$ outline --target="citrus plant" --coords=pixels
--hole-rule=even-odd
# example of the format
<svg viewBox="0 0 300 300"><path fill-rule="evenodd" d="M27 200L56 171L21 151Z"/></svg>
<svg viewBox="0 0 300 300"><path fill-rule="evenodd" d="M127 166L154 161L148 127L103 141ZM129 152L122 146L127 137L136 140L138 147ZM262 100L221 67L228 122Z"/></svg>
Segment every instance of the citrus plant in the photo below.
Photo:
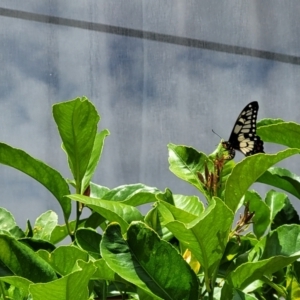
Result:
<svg viewBox="0 0 300 300"><path fill-rule="evenodd" d="M66 179L56 170L19 149L0 143L0 163L14 168L28 175L48 189L59 204L63 212L65 224L58 224L58 215L53 211L44 212L34 223L28 220L26 229L21 229L10 212L0 207L0 299L31 299L35 300L78 299L170 299L174 300L191 299L298 299L300 291L300 263L300 233L299 218L286 192L300 200L300 177L286 169L276 166L279 162L300 153L300 124L280 120L266 119L257 123L257 132L263 141L285 145L286 149L274 154L259 153L245 158L237 163L228 158L228 152L221 143L213 153L208 155L190 147L168 144L170 170L179 178L194 186L197 196L175 195L168 187L164 192L140 183L121 186L111 189L91 182L102 152L108 130L98 131L99 116L94 106L86 97L53 105L53 114L72 175L73 179ZM273 187L264 197L249 189L256 181ZM139 206L151 203L151 209L144 215L140 212ZM76 217L71 219L72 201L75 205ZM82 218L83 209L90 211L89 217ZM236 217L240 210L244 211L240 217ZM67 237L71 238L71 243L67 244Z"/></svg>

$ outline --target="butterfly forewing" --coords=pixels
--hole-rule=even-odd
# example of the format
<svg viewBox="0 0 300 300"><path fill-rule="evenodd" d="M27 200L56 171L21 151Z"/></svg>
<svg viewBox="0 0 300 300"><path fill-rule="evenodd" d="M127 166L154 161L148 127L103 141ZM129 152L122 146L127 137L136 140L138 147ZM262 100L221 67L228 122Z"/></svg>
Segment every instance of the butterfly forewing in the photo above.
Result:
<svg viewBox="0 0 300 300"><path fill-rule="evenodd" d="M238 117L236 121L232 131L229 139L227 142L223 142L223 146L229 151L230 159L235 157L235 153L234 149L241 151L245 156L248 156L257 153L264 153L263 148L263 142L260 137L256 135L256 124L258 109L258 102L255 101L248 104L242 111Z"/></svg>

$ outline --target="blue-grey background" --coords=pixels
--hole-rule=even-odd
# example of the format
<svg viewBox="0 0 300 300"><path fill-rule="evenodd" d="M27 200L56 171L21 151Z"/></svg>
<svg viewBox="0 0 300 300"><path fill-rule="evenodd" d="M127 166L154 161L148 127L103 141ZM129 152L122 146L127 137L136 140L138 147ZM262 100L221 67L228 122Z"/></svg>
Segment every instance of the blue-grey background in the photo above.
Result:
<svg viewBox="0 0 300 300"><path fill-rule="evenodd" d="M175 193L198 195L197 191L176 177L168 169L167 143L185 144L207 153L213 152L220 139L211 132L212 128L224 138L228 138L238 114L247 103L256 100L260 105L258 119L269 117L300 122L299 98L300 90L300 5L298 0L286 2L280 0L254 1L237 0L233 1L206 0L190 1L133 0L125 1L106 0L46 1L29 0L25 1L2 0L0 4L0 141L22 149L60 171L66 177L70 177L65 155L60 147L61 142L52 115L52 104L85 95L94 103L101 116L100 129L107 128L111 133L105 144L103 155L93 181L111 188L124 184L140 182L164 190L167 186ZM24 228L27 217L33 222L42 213L49 209L55 210L63 223L60 207L51 194L41 186L25 175L6 166L0 166L0 204L14 214L20 226ZM60 19L68 18L75 22L82 21L138 30L142 36L134 37L126 33L116 34L94 29L93 25L85 29L60 24ZM252 49L285 55L286 62L261 57ZM197 40L205 43L182 45L169 42L168 35L186 41ZM50 18L44 22L34 21L34 14L58 17L58 24L54 24ZM285 163L295 172L300 174L299 157ZM166 35L153 40L146 39L148 32ZM25 19L15 10L33 13L32 19ZM272 145L265 144L265 151L274 152ZM222 52L227 45L232 46L233 51ZM263 193L269 188L257 186ZM243 156L238 154L234 160L239 161ZM241 47L243 56L235 53Z"/></svg>

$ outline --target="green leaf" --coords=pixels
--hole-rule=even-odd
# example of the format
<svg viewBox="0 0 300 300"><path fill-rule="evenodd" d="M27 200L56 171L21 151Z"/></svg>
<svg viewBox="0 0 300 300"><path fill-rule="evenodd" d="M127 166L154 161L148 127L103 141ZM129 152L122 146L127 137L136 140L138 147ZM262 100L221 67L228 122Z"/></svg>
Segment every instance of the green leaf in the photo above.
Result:
<svg viewBox="0 0 300 300"><path fill-rule="evenodd" d="M117 281L117 277L118 277L114 271L109 267L104 259L99 259L94 262L94 266L97 268L95 273L93 275L93 279L102 280L113 281Z"/></svg>
<svg viewBox="0 0 300 300"><path fill-rule="evenodd" d="M263 280L266 277L270 277L274 273L279 270L283 269L283 268L297 260L300 256L300 254L290 257L278 256L263 260L255 262L248 262L241 265L235 270L230 273L227 279L230 285L238 289L243 289L254 281L259 279Z"/></svg>
<svg viewBox="0 0 300 300"><path fill-rule="evenodd" d="M50 241L52 244L56 244L60 242L65 239L68 235L68 229L66 224L62 224L64 225L56 225L52 232L51 231L51 236ZM75 220L68 222L68 225L71 231L71 232L75 230L76 222Z"/></svg>
<svg viewBox="0 0 300 300"><path fill-rule="evenodd" d="M87 262L89 259L88 253L74 246L61 246L57 248L51 253L46 252L48 251L42 250L38 251L38 255L50 265L51 265L54 270L58 273L63 276L70 274L74 270L74 266L76 266L77 261L80 260Z"/></svg>
<svg viewBox="0 0 300 300"><path fill-rule="evenodd" d="M0 235L0 260L16 275L21 276L31 281L36 282L47 282L53 280L57 278L56 274L52 268L31 249L23 244L17 241L13 238L6 235Z"/></svg>
<svg viewBox="0 0 300 300"><path fill-rule="evenodd" d="M236 164L227 180L225 191L225 202L232 211L235 213L242 197L251 185L269 168L282 160L291 156L299 153L300 151L299 149L287 149L276 154L258 154L247 157L240 162Z"/></svg>
<svg viewBox="0 0 300 300"><path fill-rule="evenodd" d="M181 222L185 224L187 224L191 222L197 218L200 213L199 211L198 214L193 214L189 213L170 204L166 202L159 201L157 205L157 207L162 216L163 220L166 220L163 222L170 222L176 220Z"/></svg>
<svg viewBox="0 0 300 300"><path fill-rule="evenodd" d="M139 184L123 185L118 187L111 190L102 197L102 199L109 200L118 201L128 205L137 206L148 203L157 201L156 196L156 195L161 192L157 189L153 187L149 187L143 184L137 183Z"/></svg>
<svg viewBox="0 0 300 300"><path fill-rule="evenodd" d="M105 138L109 135L109 131L105 129L105 130L102 131L96 134L95 140L90 160L88 165L87 170L83 178L82 185L82 191L85 191L89 184L95 171L97 166L100 159L103 148Z"/></svg>
<svg viewBox="0 0 300 300"><path fill-rule="evenodd" d="M288 198L289 197L285 197L285 201L284 205L280 211L278 211L274 217L271 227L272 231L273 230L282 225L287 224L300 224L299 217L298 213L297 212L293 206Z"/></svg>
<svg viewBox="0 0 300 300"><path fill-rule="evenodd" d="M212 276L222 257L223 256L234 217L232 211L225 205L223 201L215 197L211 201L205 212L201 214L198 219L187 225L178 221L172 221L165 224L165 225L185 247L189 249L201 264L205 271L208 277Z"/></svg>
<svg viewBox="0 0 300 300"><path fill-rule="evenodd" d="M271 167L260 177L256 180L259 182L271 185L278 188L290 193L299 199L300 199L300 177L286 169L277 167Z"/></svg>
<svg viewBox="0 0 300 300"><path fill-rule="evenodd" d="M202 212L204 212L204 206L197 196L174 195L173 195L174 203L176 207L191 214L199 216Z"/></svg>
<svg viewBox="0 0 300 300"><path fill-rule="evenodd" d="M251 212L255 212L255 214L253 218L253 229L254 233L258 239L262 236L270 225L271 221L270 214L270 210L268 206L262 200L258 193L254 191L247 191L245 194L245 202L249 202L249 211Z"/></svg>
<svg viewBox="0 0 300 300"><path fill-rule="evenodd" d="M29 247L36 252L37 251L42 249L48 251L52 252L55 248L55 246L51 243L47 241L39 239L27 238L22 238L18 240L18 241L24 244Z"/></svg>
<svg viewBox="0 0 300 300"><path fill-rule="evenodd" d="M234 290L233 296L232 300L257 300L259 299L254 296L252 295L249 295L239 290Z"/></svg>
<svg viewBox="0 0 300 300"><path fill-rule="evenodd" d="M169 167L170 171L174 173L178 177L194 186L209 199L209 195L208 194L201 183L198 177L198 173L204 174L205 164L207 164L209 169L213 168L212 167L212 163L207 156L203 153L197 151L193 148L184 146L179 146L172 144L168 144L169 154Z"/></svg>
<svg viewBox="0 0 300 300"><path fill-rule="evenodd" d="M85 204L92 209L104 217L111 222L115 221L121 224L122 232L126 231L129 223L135 220L142 220L143 217L139 210L134 207L118 202L92 198L84 196L78 195L69 195L70 198Z"/></svg>
<svg viewBox="0 0 300 300"><path fill-rule="evenodd" d="M13 237L17 238L21 238L25 236L24 232L17 226L14 216L7 210L4 208L0 207L0 233L7 234L8 234Z"/></svg>
<svg viewBox="0 0 300 300"><path fill-rule="evenodd" d="M275 219L275 225L273 222L272 225L272 229L275 229L280 226L284 224L288 221L297 221L294 217L297 213L291 205L289 200L286 194L277 192L273 190L271 190L267 193L265 203L270 207L271 213L271 217L272 223L278 214L279 212L283 212ZM288 218L289 214L292 218ZM285 210L286 210L287 214L285 214ZM299 223L299 218L298 216L298 221ZM290 210L290 214L289 213Z"/></svg>
<svg viewBox="0 0 300 300"><path fill-rule="evenodd" d="M29 280L25 278L17 276L3 276L5 277L0 277L0 281L2 281L14 286L21 290L21 293L25 296L27 296L29 292L29 286L33 283Z"/></svg>
<svg viewBox="0 0 300 300"><path fill-rule="evenodd" d="M100 198L102 199L104 195L110 191L110 189L106 187L99 185L96 184L92 182L90 182L90 197L95 198Z"/></svg>
<svg viewBox="0 0 300 300"><path fill-rule="evenodd" d="M47 188L53 195L57 199L61 206L63 211L65 220L67 221L70 215L71 211L71 201L63 196L71 194L70 193L68 185L60 173L50 167L44 163L32 157L23 151L19 149L13 148L5 144L0 143L0 163L14 168L30 176L39 182Z"/></svg>
<svg viewBox="0 0 300 300"><path fill-rule="evenodd" d="M262 126L257 127L257 134L261 137L264 142L268 142L285 145L291 148L300 148L300 142L299 138L300 134L300 125L296 123L292 122L286 122L276 119L278 120L268 120L270 125Z"/></svg>
<svg viewBox="0 0 300 300"><path fill-rule="evenodd" d="M88 283L90 279L95 271L95 268L92 262L88 262L78 261L78 265L77 270L72 273L57 280L50 282L46 284L35 284L30 286L29 289L32 296L33 300L41 300L39 299L48 300L66 299L79 300L88 299L89 292L88 289Z"/></svg>
<svg viewBox="0 0 300 300"><path fill-rule="evenodd" d="M94 144L97 131L97 125L100 118L93 104L87 99L87 98L83 97L77 99L53 105L53 115L59 131L63 144L65 150L67 154L70 168L78 187L80 185L87 171L94 147ZM79 191L82 193L85 191Z"/></svg>
<svg viewBox="0 0 300 300"><path fill-rule="evenodd" d="M140 222L133 222L128 229L127 236L127 240L123 239L120 226L114 223L108 226L101 242L101 254L111 269L128 281L152 295L156 300L159 296L164 299L198 299L198 281L196 276L189 266L175 249L168 243L160 239L156 233L144 224Z"/></svg>
<svg viewBox="0 0 300 300"><path fill-rule="evenodd" d="M271 232L255 245L254 249L249 254L249 258L250 262L245 263L236 268L228 277L228 281L234 288L242 289L249 285L252 282L259 279L264 279L264 277L269 277L274 273L297 260L300 256L300 225L284 225Z"/></svg>
<svg viewBox="0 0 300 300"><path fill-rule="evenodd" d="M100 258L100 247L101 235L96 232L95 230L88 228L79 228L76 232L76 242L80 248L86 251L92 256L95 258Z"/></svg>
<svg viewBox="0 0 300 300"><path fill-rule="evenodd" d="M34 230L33 228L34 235L33 237L37 239L42 239L48 241L50 241L51 235L53 231L57 225L58 219L58 217L56 213L50 210L38 217L35 223Z"/></svg>

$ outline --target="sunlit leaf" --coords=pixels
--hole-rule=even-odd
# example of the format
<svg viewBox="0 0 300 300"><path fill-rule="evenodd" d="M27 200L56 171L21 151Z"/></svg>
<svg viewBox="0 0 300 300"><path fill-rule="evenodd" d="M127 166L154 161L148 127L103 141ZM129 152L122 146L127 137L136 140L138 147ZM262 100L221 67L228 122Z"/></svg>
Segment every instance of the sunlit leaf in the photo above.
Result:
<svg viewBox="0 0 300 300"><path fill-rule="evenodd" d="M242 197L252 184L269 168L280 161L289 157L296 154L300 153L300 149L287 149L276 154L257 154L247 157L240 162L236 164L236 165L229 176L226 184L225 193L225 202L231 210L235 212Z"/></svg>
<svg viewBox="0 0 300 300"><path fill-rule="evenodd" d="M51 192L60 204L64 213L65 220L67 221L70 215L71 211L71 201L63 196L70 194L68 185L65 180L58 171L53 169L44 163L32 157L25 152L19 149L13 148L5 144L0 143L0 163L7 165L16 169L30 176L43 185Z"/></svg>
<svg viewBox="0 0 300 300"><path fill-rule="evenodd" d="M81 184L83 178L86 173L91 157L94 146L95 139L97 131L97 125L100 118L93 104L87 99L87 98L83 97L77 99L60 103L53 105L53 116L58 127L58 130L62 140L64 149L67 155L70 168L76 182Z"/></svg>
<svg viewBox="0 0 300 300"><path fill-rule="evenodd" d="M300 124L292 122L287 122L276 119L274 120L271 119L267 122L265 119L264 124L270 123L264 126L259 126L257 129L257 134L261 137L264 142L268 142L285 145L291 148L300 148L300 138L299 140L300 132Z"/></svg>
<svg viewBox="0 0 300 300"><path fill-rule="evenodd" d="M94 273L96 268L94 266L92 262L88 262L78 261L78 270L76 270L70 274L54 281L50 282L46 284L34 284L29 287L30 292L33 298L33 300L37 300L41 299L45 300L64 299L80 300L87 299L89 294L88 287L88 283L90 279Z"/></svg>
<svg viewBox="0 0 300 300"><path fill-rule="evenodd" d="M286 169L277 167L271 167L260 177L256 180L259 182L267 184L281 189L285 191L290 193L299 199L300 199L300 177Z"/></svg>

